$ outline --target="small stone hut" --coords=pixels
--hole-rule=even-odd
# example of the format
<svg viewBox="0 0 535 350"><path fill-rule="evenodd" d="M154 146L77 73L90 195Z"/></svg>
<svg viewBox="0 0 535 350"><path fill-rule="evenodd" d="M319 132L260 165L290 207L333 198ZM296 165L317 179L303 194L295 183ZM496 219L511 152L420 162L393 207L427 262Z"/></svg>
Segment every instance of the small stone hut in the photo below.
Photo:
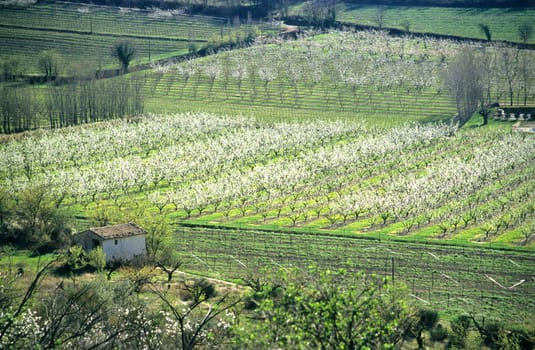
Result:
<svg viewBox="0 0 535 350"><path fill-rule="evenodd" d="M101 246L106 256L106 262L114 260L131 260L137 257L141 257L146 255L146 236L147 232L144 229L133 222L128 223L91 228L77 234L73 237L74 242L84 248L84 250L89 251L99 246Z"/></svg>

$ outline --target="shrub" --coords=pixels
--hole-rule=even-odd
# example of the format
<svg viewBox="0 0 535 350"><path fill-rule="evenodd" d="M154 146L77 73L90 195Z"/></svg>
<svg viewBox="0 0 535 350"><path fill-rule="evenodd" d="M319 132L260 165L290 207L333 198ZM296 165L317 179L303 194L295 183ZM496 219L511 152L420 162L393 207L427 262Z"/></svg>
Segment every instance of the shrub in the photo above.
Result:
<svg viewBox="0 0 535 350"><path fill-rule="evenodd" d="M106 266L106 257L102 247L98 246L90 251L87 256L89 265L95 268L98 272L102 272Z"/></svg>
<svg viewBox="0 0 535 350"><path fill-rule="evenodd" d="M191 281L185 281L183 285L183 290L180 294L183 301L191 300L196 304L200 303L213 297L217 295L217 292L214 284L205 279L199 279Z"/></svg>
<svg viewBox="0 0 535 350"><path fill-rule="evenodd" d="M69 248L66 254L66 259L65 264L69 270L73 271L80 270L84 268L88 265L88 259L85 252L81 246L73 246Z"/></svg>
<svg viewBox="0 0 535 350"><path fill-rule="evenodd" d="M440 324L438 324L430 330L430 337L432 341L441 341L445 340L448 336L448 330Z"/></svg>
<svg viewBox="0 0 535 350"><path fill-rule="evenodd" d="M466 342L468 331L471 325L471 321L470 317L465 315L461 315L455 319L451 323L451 332L449 336L450 343L450 347L455 348L461 349L466 347Z"/></svg>
<svg viewBox="0 0 535 350"><path fill-rule="evenodd" d="M493 322L487 324L483 326L481 334L482 339L485 345L490 346L497 344L499 339L506 337L507 339L506 331L503 325L497 322Z"/></svg>

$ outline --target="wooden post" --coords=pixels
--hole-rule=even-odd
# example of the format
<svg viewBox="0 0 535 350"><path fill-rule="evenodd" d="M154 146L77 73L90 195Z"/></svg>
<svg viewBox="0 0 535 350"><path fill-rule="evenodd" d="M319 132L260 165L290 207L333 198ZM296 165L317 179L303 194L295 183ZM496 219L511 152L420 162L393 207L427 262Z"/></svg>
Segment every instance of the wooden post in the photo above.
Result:
<svg viewBox="0 0 535 350"><path fill-rule="evenodd" d="M394 259L396 258L392 257L391 258L391 273L392 283L395 284L395 268Z"/></svg>

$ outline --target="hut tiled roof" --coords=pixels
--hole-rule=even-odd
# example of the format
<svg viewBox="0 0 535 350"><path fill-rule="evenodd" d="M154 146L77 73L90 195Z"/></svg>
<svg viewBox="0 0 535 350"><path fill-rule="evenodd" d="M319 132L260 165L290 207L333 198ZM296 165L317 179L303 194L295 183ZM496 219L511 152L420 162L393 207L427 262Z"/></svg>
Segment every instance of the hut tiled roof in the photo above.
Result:
<svg viewBox="0 0 535 350"><path fill-rule="evenodd" d="M145 230L133 222L129 222L129 223L114 225L92 228L87 231L89 231L104 239L108 239L119 238L138 235L146 234Z"/></svg>

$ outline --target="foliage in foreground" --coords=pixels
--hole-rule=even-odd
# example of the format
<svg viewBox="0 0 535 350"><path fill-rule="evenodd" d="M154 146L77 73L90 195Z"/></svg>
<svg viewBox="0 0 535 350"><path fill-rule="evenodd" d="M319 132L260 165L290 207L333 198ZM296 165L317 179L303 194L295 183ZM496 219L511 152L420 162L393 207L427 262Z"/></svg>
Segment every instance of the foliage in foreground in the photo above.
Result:
<svg viewBox="0 0 535 350"><path fill-rule="evenodd" d="M0 189L0 245L12 245L16 247L33 250L42 253L50 252L56 249L62 249L69 245L71 232L69 227L66 213L56 205L57 198L52 198L49 193L49 188L42 186L35 186L33 188L19 192L16 196L10 196L2 189Z"/></svg>
<svg viewBox="0 0 535 350"><path fill-rule="evenodd" d="M0 290L0 346L5 349L34 348L46 349L89 348L110 349L203 349L218 347L241 349L263 348L324 349L383 349L401 347L407 342L414 343L416 338L419 348L438 342L457 348L480 343L495 348L528 348L533 346L535 331L528 326L521 329L512 329L498 322L479 323L472 315L463 315L452 321L449 328L442 324L433 310L417 310L408 302L406 289L399 283L360 273L350 266L337 270L320 270L312 266L305 271L287 268L247 277L243 280L249 288L246 292L242 287L224 291L215 287L211 281L183 279L178 285L158 282L158 273L149 266L123 268L112 281L99 274L88 280L73 274L70 278L51 278L50 273L54 271L54 262L50 262L34 274L25 275L5 270L0 276L3 286ZM146 279L142 285L137 284L141 277Z"/></svg>
<svg viewBox="0 0 535 350"><path fill-rule="evenodd" d="M4 273L0 275L3 287L0 291L0 300L2 308L0 315L0 347L4 349L36 348L43 349L65 349L69 348L84 349L98 348L103 349L192 349L201 346L216 345L225 336L219 333L218 329L225 330L230 326L225 320L226 314L220 315L240 301L239 295L231 300L228 294L220 297L203 293L198 294L194 302L183 302L176 295L176 291L169 289L162 293L163 286L149 282L154 273L150 267L123 269L118 280L109 281L101 274L90 280L79 280L75 274L68 279L53 279L46 276L55 270L52 262L37 271L35 276L24 276L20 274ZM149 278L143 285L139 285L140 276ZM25 281L30 281L30 287L24 288Z"/></svg>
<svg viewBox="0 0 535 350"><path fill-rule="evenodd" d="M259 299L256 315L262 321L244 325L241 329L241 341L249 348L281 348L304 349L315 348L332 349L391 348L402 342L403 336L411 323L411 310L405 298L406 292L403 287L373 276L366 276L361 273L347 269L321 271L314 266L305 271L283 271L276 284L261 285L253 296L253 302Z"/></svg>

